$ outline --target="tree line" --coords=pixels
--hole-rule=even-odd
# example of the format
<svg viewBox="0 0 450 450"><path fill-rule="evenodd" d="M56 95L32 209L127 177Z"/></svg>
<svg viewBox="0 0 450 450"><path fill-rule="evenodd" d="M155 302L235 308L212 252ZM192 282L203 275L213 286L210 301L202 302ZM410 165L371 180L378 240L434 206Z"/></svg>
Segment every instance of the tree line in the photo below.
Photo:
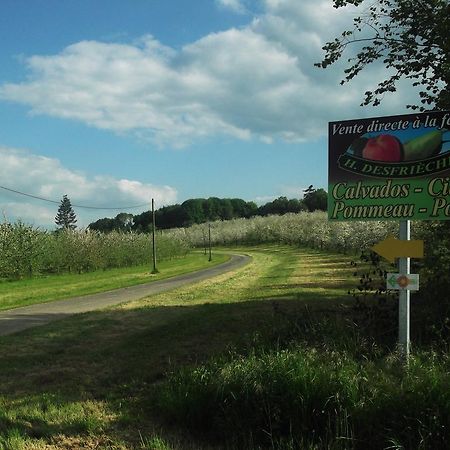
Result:
<svg viewBox="0 0 450 450"><path fill-rule="evenodd" d="M288 213L295 213L306 211L327 210L327 192L323 189L315 189L311 186L305 190L303 199L289 199L283 196L258 207L255 202L235 198L231 199L225 198L221 199L217 197L190 199L182 203L163 207L155 211L155 217L158 228L165 229L185 227L210 221L225 220L240 218L248 218L256 216L281 215ZM115 218L103 218L89 224L89 229L105 232L118 231L127 232L131 231L144 232L151 230L152 224L152 214L150 210L137 215L126 213L119 213Z"/></svg>

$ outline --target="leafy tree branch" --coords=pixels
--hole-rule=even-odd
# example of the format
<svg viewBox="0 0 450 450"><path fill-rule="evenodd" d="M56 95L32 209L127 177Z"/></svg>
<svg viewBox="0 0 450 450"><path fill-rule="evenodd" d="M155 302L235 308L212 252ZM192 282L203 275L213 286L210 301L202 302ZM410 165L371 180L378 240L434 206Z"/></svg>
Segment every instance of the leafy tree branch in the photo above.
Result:
<svg viewBox="0 0 450 450"><path fill-rule="evenodd" d="M318 68L326 68L340 60L349 46L364 44L353 57L346 59L350 66L345 69L341 84L349 82L367 66L380 61L390 73L386 79L380 81L375 89L365 92L362 105L379 105L386 93L396 91L398 82L402 79L410 80L412 85L421 88L419 94L420 104L406 105L413 109L427 110L432 109L450 109L450 2L446 0L431 0L426 2L419 0L378 0L373 3L358 16L353 19L353 28L342 32L340 36L324 45L325 56L322 61L315 64ZM366 3L362 0L334 0L334 8L340 8L352 5L364 8ZM375 34L371 36L364 36L368 29Z"/></svg>

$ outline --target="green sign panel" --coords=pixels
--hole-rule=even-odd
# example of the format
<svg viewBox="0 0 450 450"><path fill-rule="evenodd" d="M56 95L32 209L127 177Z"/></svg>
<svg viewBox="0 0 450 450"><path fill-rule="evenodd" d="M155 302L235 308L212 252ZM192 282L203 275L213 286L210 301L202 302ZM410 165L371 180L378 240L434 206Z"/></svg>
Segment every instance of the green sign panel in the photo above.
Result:
<svg viewBox="0 0 450 450"><path fill-rule="evenodd" d="M450 218L450 110L425 113L334 122L329 123L329 181L328 214L330 220L445 220Z"/></svg>

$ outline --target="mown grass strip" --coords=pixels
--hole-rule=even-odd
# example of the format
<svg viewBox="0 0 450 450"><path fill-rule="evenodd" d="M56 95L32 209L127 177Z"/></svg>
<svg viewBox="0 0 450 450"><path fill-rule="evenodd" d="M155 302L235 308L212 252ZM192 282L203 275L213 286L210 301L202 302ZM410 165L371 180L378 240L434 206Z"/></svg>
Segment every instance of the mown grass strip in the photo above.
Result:
<svg viewBox="0 0 450 450"><path fill-rule="evenodd" d="M208 257L200 253L191 253L186 256L162 261L158 263L159 274L151 274L151 267L146 265L125 268L105 270L78 274L53 275L44 277L25 279L17 281L0 282L0 310L4 310L24 306L111 290L159 280L198 270L222 263L230 258L226 254L215 253L213 260L209 262Z"/></svg>

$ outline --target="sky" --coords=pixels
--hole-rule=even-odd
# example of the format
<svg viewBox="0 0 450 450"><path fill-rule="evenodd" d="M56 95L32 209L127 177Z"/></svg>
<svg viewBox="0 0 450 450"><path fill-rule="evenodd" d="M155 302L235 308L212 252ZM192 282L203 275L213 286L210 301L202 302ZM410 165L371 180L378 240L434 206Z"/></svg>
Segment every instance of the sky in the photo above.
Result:
<svg viewBox="0 0 450 450"><path fill-rule="evenodd" d="M136 214L149 209L152 197L157 207L183 202L190 198L240 198L261 204L280 196L301 198L303 189L311 185L327 189L327 129L329 121L405 113L405 104L415 100L410 86L403 85L376 108L359 106L366 90L374 88L384 75L382 64L368 68L349 84L341 85L345 61L325 70L313 67L323 56L322 46L352 25L355 8L333 9L331 0L0 0L0 187L0 221L21 221L41 227L52 228L60 199L66 193L73 204L81 228L102 217L113 217L121 211ZM9 190L19 191L56 202L52 203L18 194ZM117 209L89 209L82 206Z"/></svg>

